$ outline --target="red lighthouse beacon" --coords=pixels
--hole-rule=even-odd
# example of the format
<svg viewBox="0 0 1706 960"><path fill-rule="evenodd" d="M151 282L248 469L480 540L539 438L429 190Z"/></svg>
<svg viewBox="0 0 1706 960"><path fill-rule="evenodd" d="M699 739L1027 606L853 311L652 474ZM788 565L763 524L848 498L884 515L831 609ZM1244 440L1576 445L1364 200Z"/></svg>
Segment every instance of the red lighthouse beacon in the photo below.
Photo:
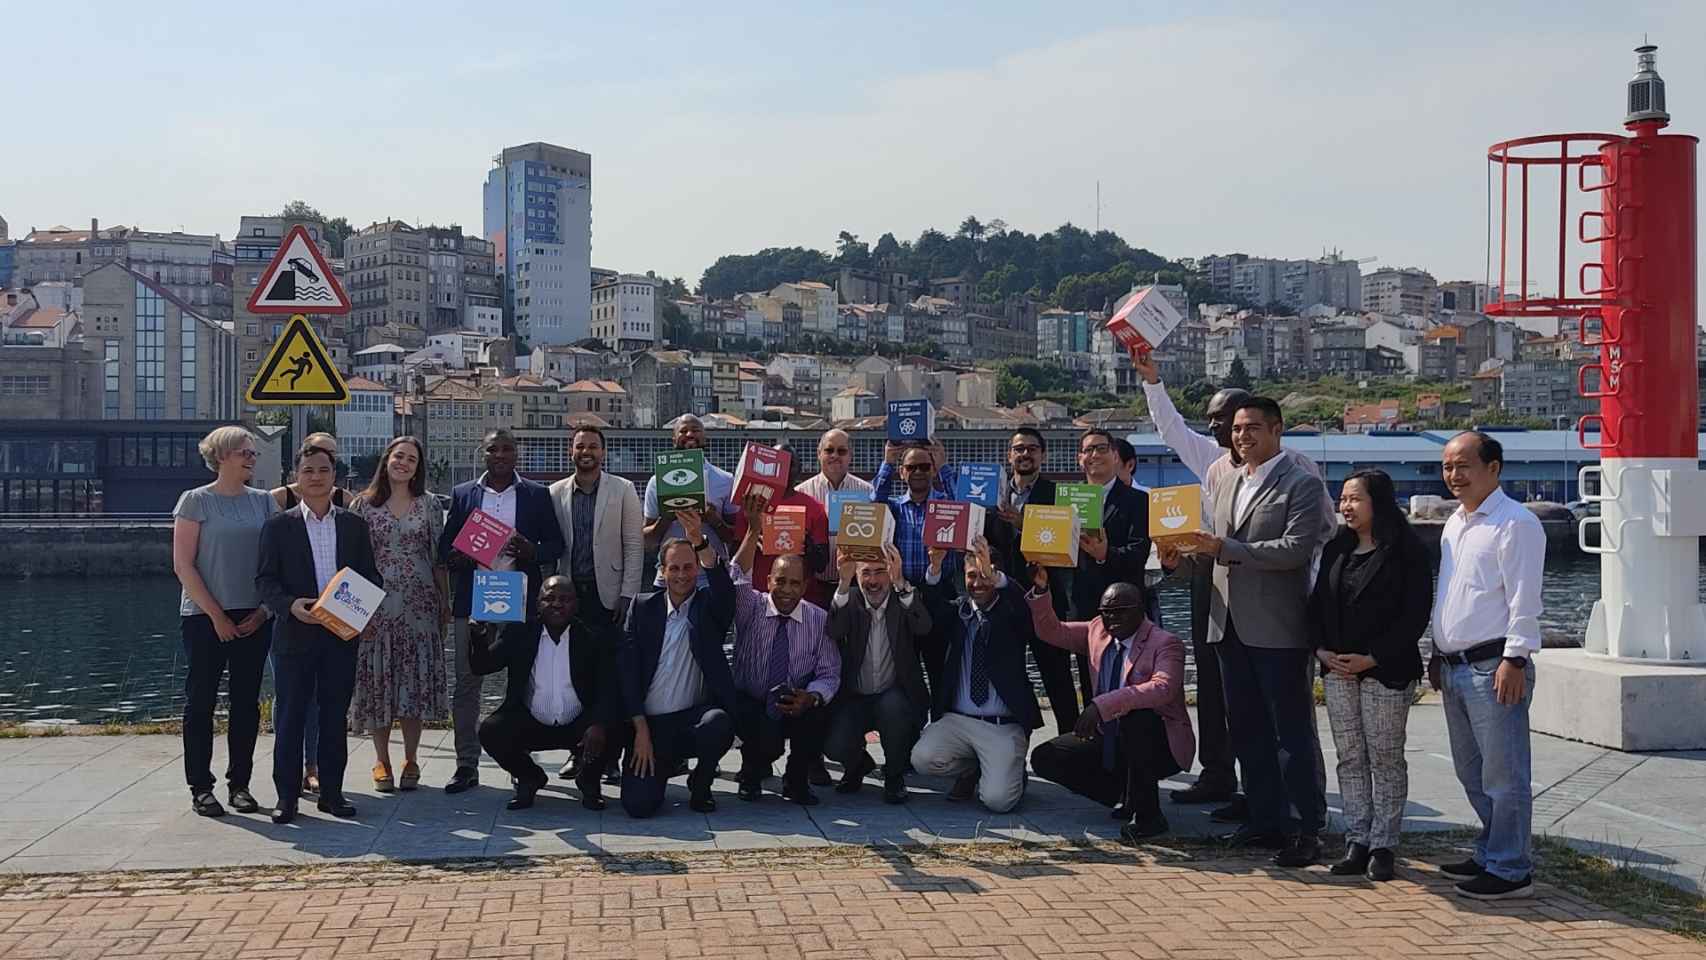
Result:
<svg viewBox="0 0 1706 960"><path fill-rule="evenodd" d="M1491 146L1487 157L1499 170L1506 197L1500 223L1500 283L1487 313L1506 316L1556 316L1599 356L1579 371L1581 395L1599 400L1599 412L1581 418L1577 432L1583 446L1600 452L1601 463L1581 471L1582 496L1601 508L1581 529L1599 526L1599 546L1582 548L1601 557L1602 591L1592 611L1583 653L1543 657L1556 719L1535 718L1537 728L1628 749L1706 746L1706 614L1699 597L1699 538L1706 533L1706 475L1700 471L1697 345L1697 137L1663 132L1670 122L1653 44L1637 47L1638 71L1629 84L1624 134L1560 134L1509 141ZM1549 272L1530 276L1530 180L1542 179L1549 194L1551 171L1559 173L1555 193L1546 200L1558 206L1556 296L1530 296L1529 286L1554 280ZM1581 715L1608 712L1601 731L1556 728L1596 722ZM1551 239L1548 231L1533 238L1537 249ZM1516 195L1521 196L1519 220L1511 216Z"/></svg>

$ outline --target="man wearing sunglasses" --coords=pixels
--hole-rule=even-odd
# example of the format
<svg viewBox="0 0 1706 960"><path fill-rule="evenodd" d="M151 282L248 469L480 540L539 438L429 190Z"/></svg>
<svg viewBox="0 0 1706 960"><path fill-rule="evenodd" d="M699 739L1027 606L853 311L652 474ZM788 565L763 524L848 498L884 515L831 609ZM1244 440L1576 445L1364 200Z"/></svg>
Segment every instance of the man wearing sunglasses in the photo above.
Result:
<svg viewBox="0 0 1706 960"><path fill-rule="evenodd" d="M849 434L841 429L831 429L823 434L817 446L817 452L820 472L798 484L798 491L811 497L827 509L829 494L835 492L857 492L869 494L873 484L850 472L852 460L852 446Z"/></svg>

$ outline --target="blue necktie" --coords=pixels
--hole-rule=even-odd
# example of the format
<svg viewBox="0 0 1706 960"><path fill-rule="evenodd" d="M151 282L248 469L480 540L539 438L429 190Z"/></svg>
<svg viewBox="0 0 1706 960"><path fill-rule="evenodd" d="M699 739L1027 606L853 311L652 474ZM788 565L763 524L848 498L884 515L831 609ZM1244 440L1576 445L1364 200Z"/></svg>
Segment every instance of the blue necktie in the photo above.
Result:
<svg viewBox="0 0 1706 960"><path fill-rule="evenodd" d="M776 686L790 682L791 661L787 628L788 618L777 616L778 627L769 650L767 680L767 690L773 690ZM774 698L770 698L766 706L767 713L773 718L779 718L781 714L779 706Z"/></svg>
<svg viewBox="0 0 1706 960"><path fill-rule="evenodd" d="M971 699L977 706L983 706L989 700L989 679L987 657L988 636L990 627L987 619L974 611L972 615L975 620L975 626L973 631L969 686Z"/></svg>
<svg viewBox="0 0 1706 960"><path fill-rule="evenodd" d="M1123 644L1115 639L1105 650L1099 666L1096 688L1098 696L1110 692L1120 684L1120 669L1124 661ZM1118 727L1117 722L1105 721L1099 726L1102 742L1102 763L1104 770L1113 771L1114 765Z"/></svg>

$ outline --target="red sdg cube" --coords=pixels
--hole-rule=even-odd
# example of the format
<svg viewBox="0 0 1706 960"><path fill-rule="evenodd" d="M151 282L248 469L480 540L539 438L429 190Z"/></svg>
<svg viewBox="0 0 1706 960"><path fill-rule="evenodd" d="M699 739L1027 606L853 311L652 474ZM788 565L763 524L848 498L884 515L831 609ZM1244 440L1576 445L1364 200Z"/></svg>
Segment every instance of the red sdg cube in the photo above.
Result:
<svg viewBox="0 0 1706 960"><path fill-rule="evenodd" d="M735 476L732 498L736 504L742 503L749 492L758 491L773 503L784 493L790 473L791 455L788 451L749 442L744 449Z"/></svg>
<svg viewBox="0 0 1706 960"><path fill-rule="evenodd" d="M962 501L932 500L927 502L924 533L925 547L961 551L970 551L973 542L983 534L985 521L985 508L978 504Z"/></svg>

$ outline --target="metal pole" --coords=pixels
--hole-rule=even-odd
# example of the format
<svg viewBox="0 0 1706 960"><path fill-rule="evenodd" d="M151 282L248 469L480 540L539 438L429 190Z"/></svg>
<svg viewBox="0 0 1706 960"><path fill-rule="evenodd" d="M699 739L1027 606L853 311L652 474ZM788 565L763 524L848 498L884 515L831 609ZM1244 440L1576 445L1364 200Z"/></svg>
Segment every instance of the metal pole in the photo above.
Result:
<svg viewBox="0 0 1706 960"><path fill-rule="evenodd" d="M308 430L308 406L301 404L293 404L289 407L291 412L290 433L290 446L284 453L282 458L285 481L289 481L289 475L295 460L295 452L305 441Z"/></svg>

